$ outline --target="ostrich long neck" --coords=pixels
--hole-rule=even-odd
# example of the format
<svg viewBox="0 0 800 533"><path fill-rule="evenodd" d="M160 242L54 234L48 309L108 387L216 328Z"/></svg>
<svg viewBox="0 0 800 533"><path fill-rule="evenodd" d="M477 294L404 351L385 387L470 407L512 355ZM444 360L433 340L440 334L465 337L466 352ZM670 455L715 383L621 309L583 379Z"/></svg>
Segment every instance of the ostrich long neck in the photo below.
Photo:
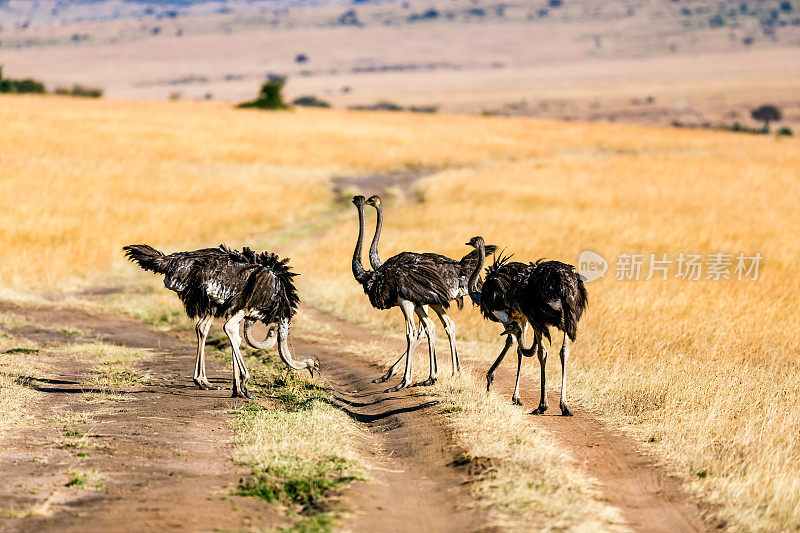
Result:
<svg viewBox="0 0 800 533"><path fill-rule="evenodd" d="M382 264L379 254L378 245L382 229L383 219L382 207L380 204L376 206L377 214L377 221L375 233L370 246L369 255L369 261L372 268L375 269L379 268Z"/></svg>
<svg viewBox="0 0 800 533"><path fill-rule="evenodd" d="M290 350L288 343L289 320L286 318L282 318L278 326L278 354L283 362L290 367L296 370L300 370L312 367L313 365L313 359L308 358L301 360L295 360Z"/></svg>
<svg viewBox="0 0 800 533"><path fill-rule="evenodd" d="M481 291L478 287L478 280L485 263L485 246L483 242L478 242L476 248L478 255L478 261L470 277L468 284L468 289L470 293L478 294Z"/></svg>
<svg viewBox="0 0 800 533"><path fill-rule="evenodd" d="M356 205L358 211L359 221L359 228L358 239L355 248L352 261L352 271L355 279L361 283L367 273L363 267L362 262L362 250L365 226L364 215L364 208L362 204Z"/></svg>

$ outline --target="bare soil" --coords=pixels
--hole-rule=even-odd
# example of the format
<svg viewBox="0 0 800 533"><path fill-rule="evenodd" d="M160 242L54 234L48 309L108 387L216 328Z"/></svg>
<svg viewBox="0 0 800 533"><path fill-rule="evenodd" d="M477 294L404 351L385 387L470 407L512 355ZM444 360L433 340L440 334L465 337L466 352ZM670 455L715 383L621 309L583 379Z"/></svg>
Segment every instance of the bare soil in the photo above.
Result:
<svg viewBox="0 0 800 533"><path fill-rule="evenodd" d="M250 470L231 463L229 442L232 436L226 414L242 402L228 397L225 391L199 391L190 380L195 349L175 334L155 331L131 319L67 308L1 306L2 310L33 318L40 324L56 323L86 330L88 334L70 338L45 328L23 328L13 333L46 344L98 340L132 347L155 349L154 355L137 365L148 385L119 390L94 390L85 384L91 376L91 364L57 351L45 354L53 368L52 378L29 377L30 385L45 394L35 405L36 416L45 419L71 412L90 414L91 423L70 425L40 424L19 430L4 442L0 457L0 500L4 509L21 507L40 509L40 515L19 519L0 517L1 531L46 531L161 530L179 528L194 530L263 528L281 524L286 520L270 505L261 500L231 496L232 491ZM95 469L100 475L82 486L68 486L67 470L89 471ZM84 402L86 392L115 393L127 399L100 404ZM64 442L80 440L65 436L65 429L79 429L86 432L86 447L65 446ZM208 361L211 376L225 376L225 372L216 361Z"/></svg>

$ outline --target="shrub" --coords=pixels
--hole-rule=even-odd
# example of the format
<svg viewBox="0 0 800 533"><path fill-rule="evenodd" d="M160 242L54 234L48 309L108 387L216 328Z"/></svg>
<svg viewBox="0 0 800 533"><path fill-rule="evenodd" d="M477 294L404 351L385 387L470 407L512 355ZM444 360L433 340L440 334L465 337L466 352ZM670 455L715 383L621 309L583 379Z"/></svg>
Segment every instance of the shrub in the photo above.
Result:
<svg viewBox="0 0 800 533"><path fill-rule="evenodd" d="M784 126L777 131L777 135L782 136L791 136L793 135L793 131L788 127Z"/></svg>
<svg viewBox="0 0 800 533"><path fill-rule="evenodd" d="M66 87L59 87L55 89L54 93L58 95L92 98L100 98L103 94L103 90L98 88L85 87L81 85L77 84L70 88Z"/></svg>
<svg viewBox="0 0 800 533"><path fill-rule="evenodd" d="M769 133L769 122L781 120L782 115L779 109L773 105L763 105L751 111L751 117L755 120L764 121L763 133Z"/></svg>
<svg viewBox="0 0 800 533"><path fill-rule="evenodd" d="M428 106L410 106L406 109L409 111L419 113L436 113L438 110L438 106L432 105Z"/></svg>
<svg viewBox="0 0 800 533"><path fill-rule="evenodd" d="M402 111L403 107L395 103L388 101L381 101L371 105L358 105L350 106L349 110L350 109L355 110L362 110L385 111Z"/></svg>
<svg viewBox="0 0 800 533"><path fill-rule="evenodd" d="M285 84L285 78L280 76L269 75L267 81L262 84L260 91L256 99L251 101L242 103L237 106L239 108L253 108L275 110L288 109L289 105L283 99L282 91Z"/></svg>
<svg viewBox="0 0 800 533"><path fill-rule="evenodd" d="M713 28L716 28L725 26L725 22L722 16L718 14L709 18L709 26Z"/></svg>
<svg viewBox="0 0 800 533"><path fill-rule="evenodd" d="M312 95L307 96L303 96L299 97L292 101L292 104L297 106L310 107L329 108L332 106L328 102L320 99Z"/></svg>
<svg viewBox="0 0 800 533"><path fill-rule="evenodd" d="M356 11L351 9L340 15L338 20L340 25L346 25L361 26L361 23L359 19Z"/></svg>
<svg viewBox="0 0 800 533"><path fill-rule="evenodd" d="M2 67L0 67L0 93L25 93L44 94L46 91L44 84L40 81L29 78L19 80L4 78L3 77Z"/></svg>

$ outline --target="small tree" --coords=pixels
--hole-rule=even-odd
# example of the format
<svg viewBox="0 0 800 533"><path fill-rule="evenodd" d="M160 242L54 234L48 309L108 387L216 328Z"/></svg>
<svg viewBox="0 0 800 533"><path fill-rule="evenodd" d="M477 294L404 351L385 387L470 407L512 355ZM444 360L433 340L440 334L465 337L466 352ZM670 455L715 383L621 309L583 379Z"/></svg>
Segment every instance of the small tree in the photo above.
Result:
<svg viewBox="0 0 800 533"><path fill-rule="evenodd" d="M285 77L273 75L269 75L267 81L262 84L259 94L256 99L251 101L240 104L236 107L243 108L254 108L278 110L281 109L288 109L289 105L283 100L282 90L285 83Z"/></svg>
<svg viewBox="0 0 800 533"><path fill-rule="evenodd" d="M780 120L782 116L780 111L775 105L763 105L751 111L751 117L755 120L764 121L763 133L769 133L770 129L769 126L770 122Z"/></svg>

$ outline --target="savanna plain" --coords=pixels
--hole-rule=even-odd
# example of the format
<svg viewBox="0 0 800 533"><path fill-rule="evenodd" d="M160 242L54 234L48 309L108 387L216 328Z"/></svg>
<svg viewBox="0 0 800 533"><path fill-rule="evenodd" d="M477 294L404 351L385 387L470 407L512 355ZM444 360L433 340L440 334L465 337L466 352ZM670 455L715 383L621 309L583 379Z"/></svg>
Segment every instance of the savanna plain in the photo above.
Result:
<svg viewBox="0 0 800 533"><path fill-rule="evenodd" d="M292 331L302 338L321 338L330 352L351 353L373 365L376 378L393 358L404 328L399 311L374 311L349 271L357 227L351 187L333 191L334 179L413 170L425 177L413 184L413 195L395 186L383 192L387 206L381 248L383 258L404 250L437 252L461 258L470 237L480 235L525 262L544 257L577 264L580 252L591 249L611 262L605 277L587 283L590 302L571 353L567 376L572 407L636 443L637 451L684 484L691 500L718 524L738 531L788 530L800 528L800 335L797 328L800 141L788 137L537 119L300 109L278 112L236 110L226 103L91 101L55 97L5 97L0 100L0 332L0 434L8 461L22 434L43 433L46 447L14 455L14 461L49 461L59 482L22 479L2 485L11 502L0 510L10 528L68 513L85 501L103 499L123 476L92 462L108 451L97 428L145 401L130 392L170 386L153 377L149 366L169 352L169 346L130 347L72 325L63 309L105 317L125 315L149 331L175 336L191 350L193 328L161 281L122 261L121 246L146 242L166 252L220 244L269 249L291 258L303 304ZM512 406L509 383L498 383L486 394L483 375L504 344L499 330L467 302L463 310L452 309L466 370L451 378L447 361L439 384L399 393L436 406L429 414L445 429L446 445L481 467L464 470L467 507L488 527L625 530L632 525L608 499L590 464L581 464L526 407ZM241 481L216 499L228 502L261 498L277 511L260 515L251 528L287 527L302 531L346 527L361 508L358 496L382 478L379 461L367 451L374 437L362 418L347 415L335 386L323 375L315 380L282 370L274 353L246 352L261 400L252 404L231 400L216 414L227 431L217 438L224 460L245 470ZM731 279L681 279L675 263L647 280L650 254L675 260L682 254L710 254L732 253ZM54 405L41 380L59 378L61 360L81 368L80 403ZM736 254L763 256L757 279L737 279L733 269ZM621 254L644 255L641 279L616 279ZM524 361L523 389L538 390L538 361ZM332 334L332 323L368 332L356 339ZM558 390L561 369L551 356L547 382ZM221 339L210 347L213 360L231 362ZM423 344L417 351L416 376L427 373ZM189 366L172 381L190 385ZM440 360L449 359L445 342L439 346Z"/></svg>

